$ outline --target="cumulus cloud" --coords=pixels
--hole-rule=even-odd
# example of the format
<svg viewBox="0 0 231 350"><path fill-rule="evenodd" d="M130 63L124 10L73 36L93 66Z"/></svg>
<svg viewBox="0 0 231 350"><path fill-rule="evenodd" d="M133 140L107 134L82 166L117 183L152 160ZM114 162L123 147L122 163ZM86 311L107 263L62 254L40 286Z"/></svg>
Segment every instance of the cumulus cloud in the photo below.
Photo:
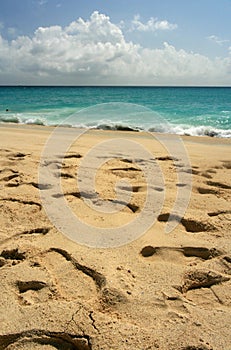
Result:
<svg viewBox="0 0 231 350"><path fill-rule="evenodd" d="M106 84L145 85L209 85L230 84L231 78L231 57L211 59L199 54L177 49L166 42L161 48L148 49L126 40L120 27L112 23L108 16L94 11L89 20L78 19L65 27L58 26L40 27L35 31L32 37L26 36L20 36L13 40L9 41L0 36L0 84L51 84L96 85Z"/></svg>
<svg viewBox="0 0 231 350"><path fill-rule="evenodd" d="M160 30L173 30L177 28L177 24L174 24L170 23L166 20L159 20L156 18L151 17L146 23L142 23L140 20L140 15L136 15L133 20L132 23L132 30L142 31L145 32L149 31L154 32Z"/></svg>

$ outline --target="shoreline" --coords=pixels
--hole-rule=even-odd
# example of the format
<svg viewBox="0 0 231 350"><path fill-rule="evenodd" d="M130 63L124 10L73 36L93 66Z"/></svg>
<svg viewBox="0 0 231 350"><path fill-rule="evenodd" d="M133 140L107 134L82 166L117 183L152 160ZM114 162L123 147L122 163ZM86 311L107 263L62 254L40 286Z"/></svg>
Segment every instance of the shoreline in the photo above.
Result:
<svg viewBox="0 0 231 350"><path fill-rule="evenodd" d="M231 144L231 138L216 137L205 135L198 135L194 136L190 135L184 135L169 133L163 133L141 130L108 130L93 128L83 128L64 125L63 126L55 125L45 125L13 123L0 123L0 129L7 129L24 130L22 129L34 131L38 130L49 131L53 131L57 128L60 128L64 130L79 130L91 133L109 133L113 134L114 133L118 135L120 134L123 135L129 134L136 135L146 135L147 138L149 134L150 135L160 135L167 138L180 138L185 142L189 141L190 142L196 142L216 144Z"/></svg>

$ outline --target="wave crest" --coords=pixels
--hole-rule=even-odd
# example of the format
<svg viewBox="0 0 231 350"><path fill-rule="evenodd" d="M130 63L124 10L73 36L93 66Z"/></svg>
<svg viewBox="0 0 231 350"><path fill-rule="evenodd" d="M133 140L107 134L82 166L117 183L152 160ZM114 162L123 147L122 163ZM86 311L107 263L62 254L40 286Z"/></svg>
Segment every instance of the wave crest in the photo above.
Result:
<svg viewBox="0 0 231 350"><path fill-rule="evenodd" d="M77 123L73 121L69 124L58 123L50 120L43 115L42 117L38 115L32 116L33 117L20 114L9 113L0 115L0 123L32 124L37 125L47 125L54 126L61 125L65 127L74 127L90 129L110 130L127 131L136 131L134 132L145 131L162 133L171 134L186 135L191 136L204 136L226 138L231 138L231 129L221 129L210 126L203 125L199 126L187 125L182 124L162 123L151 125L136 125L133 123L128 123L120 121L99 120L88 122L81 122Z"/></svg>

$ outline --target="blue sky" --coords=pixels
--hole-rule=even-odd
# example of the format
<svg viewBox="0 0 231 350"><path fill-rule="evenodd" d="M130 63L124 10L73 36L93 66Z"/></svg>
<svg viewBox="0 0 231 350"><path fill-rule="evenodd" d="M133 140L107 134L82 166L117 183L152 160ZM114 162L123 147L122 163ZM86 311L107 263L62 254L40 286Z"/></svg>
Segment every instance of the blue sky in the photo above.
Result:
<svg viewBox="0 0 231 350"><path fill-rule="evenodd" d="M231 0L196 0L192 1L178 0L164 0L160 1L150 0L44 0L0 0L0 84L94 84L163 85L231 85ZM37 29L43 27L47 30Z"/></svg>

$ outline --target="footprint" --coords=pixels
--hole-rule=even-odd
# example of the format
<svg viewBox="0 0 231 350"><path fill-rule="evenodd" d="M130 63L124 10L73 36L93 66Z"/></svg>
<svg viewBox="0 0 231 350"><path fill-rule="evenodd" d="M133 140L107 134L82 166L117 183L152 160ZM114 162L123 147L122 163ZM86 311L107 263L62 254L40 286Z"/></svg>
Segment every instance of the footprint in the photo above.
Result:
<svg viewBox="0 0 231 350"><path fill-rule="evenodd" d="M73 179L77 178L75 176L68 173L61 173L61 177L65 179L69 179L69 178Z"/></svg>
<svg viewBox="0 0 231 350"><path fill-rule="evenodd" d="M73 196L79 199L83 198L90 199L97 199L98 195L97 193L85 192L81 192L81 193L77 191L77 192L64 193L65 196ZM120 204L125 206L128 208L134 213L138 212L140 209L140 207L133 203L129 203L113 199L108 199L108 201L116 204ZM63 195L64 194L53 194L55 195L51 195L55 198L59 198L63 196Z"/></svg>
<svg viewBox="0 0 231 350"><path fill-rule="evenodd" d="M42 209L42 205L40 203L32 201L23 200L15 198L3 198L1 199L0 200L1 201L10 202L14 202L26 205L33 206L33 205L39 208L40 211Z"/></svg>
<svg viewBox="0 0 231 350"><path fill-rule="evenodd" d="M2 251L0 255L2 257L5 259L14 260L21 260L21 261L25 259L26 257L25 252L20 252L18 248L14 248L16 249L4 250Z"/></svg>
<svg viewBox="0 0 231 350"><path fill-rule="evenodd" d="M231 210L218 210L220 211L210 212L207 214L211 217L227 214L231 214Z"/></svg>
<svg viewBox="0 0 231 350"><path fill-rule="evenodd" d="M175 220L180 221L180 217L176 215L171 215L171 217L169 213L163 213L159 215L158 218L157 218L159 222L167 222L169 220L173 221Z"/></svg>
<svg viewBox="0 0 231 350"><path fill-rule="evenodd" d="M21 237L20 238L25 235L30 235L34 234L45 235L49 232L51 228L45 227L43 228L37 228L28 230L18 233L15 234L11 236L6 238L6 239L1 240L1 244L5 243L11 240L15 240L17 237Z"/></svg>
<svg viewBox="0 0 231 350"><path fill-rule="evenodd" d="M25 260L26 258L25 254L24 252L20 252L19 253L18 248L14 249L8 250L3 250L1 254L0 255L0 267L6 266L7 267L11 267Z"/></svg>
<svg viewBox="0 0 231 350"><path fill-rule="evenodd" d="M130 210L134 213L138 212L140 208L138 208L140 207L136 205L131 203L128 203L127 206Z"/></svg>
<svg viewBox="0 0 231 350"><path fill-rule="evenodd" d="M18 177L19 177L19 173L16 173L5 177L0 180L2 181L6 181L7 182Z"/></svg>
<svg viewBox="0 0 231 350"><path fill-rule="evenodd" d="M77 153L75 154L68 154L64 156L64 159L78 159L82 157L83 156Z"/></svg>
<svg viewBox="0 0 231 350"><path fill-rule="evenodd" d="M114 168L110 169L112 172L117 171L141 171L141 169L133 167L122 168L121 166L121 168L117 167L119 168Z"/></svg>
<svg viewBox="0 0 231 350"><path fill-rule="evenodd" d="M160 247L146 246L141 250L140 254L144 257L148 257L152 256L161 252L165 252L170 256L171 252L177 252L181 253L186 257L195 257L200 258L204 260L207 260L221 255L223 253L221 252L215 248L211 248L211 249L204 247Z"/></svg>
<svg viewBox="0 0 231 350"><path fill-rule="evenodd" d="M231 256L225 256L224 259L226 261L229 263L231 263Z"/></svg>
<svg viewBox="0 0 231 350"><path fill-rule="evenodd" d="M16 170L14 170L10 168L5 168L0 170L0 174L7 172L10 172L14 174L18 173L18 171Z"/></svg>
<svg viewBox="0 0 231 350"><path fill-rule="evenodd" d="M205 232L214 230L216 228L211 224L206 222L198 221L192 219L188 219L182 218L181 221L182 224L185 228L187 232L196 233L201 232Z"/></svg>
<svg viewBox="0 0 231 350"><path fill-rule="evenodd" d="M19 186L20 183L19 183L21 176L19 172L11 169L9 168L4 168L4 169L0 171L0 173L3 177L0 180L0 181L5 182L4 186L11 187L15 187Z"/></svg>
<svg viewBox="0 0 231 350"><path fill-rule="evenodd" d="M201 177L202 176L206 178L211 179L212 177L208 172L205 172L201 173Z"/></svg>
<svg viewBox="0 0 231 350"><path fill-rule="evenodd" d="M211 181L207 181L207 184L211 186L217 187L223 189L231 189L231 186L229 185L218 182Z"/></svg>
<svg viewBox="0 0 231 350"><path fill-rule="evenodd" d="M216 170L212 169L207 169L206 172L209 173L215 174L218 172Z"/></svg>
<svg viewBox="0 0 231 350"><path fill-rule="evenodd" d="M195 289L205 288L209 288L214 285L224 282L231 280L229 279L231 278L222 275L210 270L192 270L194 271L190 271L186 272L183 278L183 284L180 288L181 292L184 293L190 290Z"/></svg>
<svg viewBox="0 0 231 350"><path fill-rule="evenodd" d="M184 227L185 227L186 231L192 233L196 233L201 232L214 230L216 228L211 224L206 222L198 221L191 219L180 218L179 216L175 215L171 215L171 217L169 213L163 213L158 216L158 221L161 222L166 222L169 220L173 221L175 220L181 222Z"/></svg>
<svg viewBox="0 0 231 350"><path fill-rule="evenodd" d="M227 169L231 169L231 161L222 161L223 165L223 167Z"/></svg>
<svg viewBox="0 0 231 350"><path fill-rule="evenodd" d="M50 189L53 187L49 184L41 184L33 182L28 182L30 183L25 183L23 184L31 185L36 188L40 190L45 190Z"/></svg>
<svg viewBox="0 0 231 350"><path fill-rule="evenodd" d="M133 203L128 203L124 201L113 199L109 199L108 201L115 204L119 204L124 206L128 208L132 213L135 213L139 211L140 209L140 207Z"/></svg>
<svg viewBox="0 0 231 350"><path fill-rule="evenodd" d="M168 156L162 156L156 157L156 160L163 161L178 161L180 160L175 157L170 156L166 155Z"/></svg>
<svg viewBox="0 0 231 350"><path fill-rule="evenodd" d="M35 349L33 348L39 349L39 348L43 349L48 347L52 349L81 350L92 350L91 339L89 335L83 334L70 334L66 332L54 332L43 330L38 329L30 330L18 333L11 333L4 335L0 335L0 348L3 349Z"/></svg>
<svg viewBox="0 0 231 350"><path fill-rule="evenodd" d="M195 169L192 169L191 171L193 175L199 175L200 173L201 172Z"/></svg>
<svg viewBox="0 0 231 350"><path fill-rule="evenodd" d="M54 194L53 197L55 198L59 198L63 196L63 195L67 196L71 196L75 197L79 199L84 198L89 199L93 199L97 198L98 194L99 193L91 192L85 192L81 191L81 192L76 191L74 192L70 192L62 194Z"/></svg>
<svg viewBox="0 0 231 350"><path fill-rule="evenodd" d="M153 189L159 192L163 192L164 190L164 188L156 186L152 188L155 188Z"/></svg>
<svg viewBox="0 0 231 350"><path fill-rule="evenodd" d="M72 255L65 250L58 248L52 248L47 251L40 254L37 258L36 263L46 270L53 285L53 291L55 291L56 297L69 301L73 301L86 303L91 300L98 302L98 296L106 285L106 278L102 274L91 268L79 263Z"/></svg>
<svg viewBox="0 0 231 350"><path fill-rule="evenodd" d="M179 170L182 172L194 175L199 175L200 173L201 172L195 169L187 168L189 169L185 169Z"/></svg>
<svg viewBox="0 0 231 350"><path fill-rule="evenodd" d="M79 263L78 263L76 259L71 256L67 251L60 248L50 248L50 250L49 251L58 253L59 254L63 256L66 260L71 262L74 267L79 270L93 279L97 287L100 289L104 286L106 285L106 278L100 273L99 273L95 270Z"/></svg>
<svg viewBox="0 0 231 350"><path fill-rule="evenodd" d="M219 191L213 189L207 188L198 187L197 189L198 193L203 194L209 194L218 195L219 193Z"/></svg>
<svg viewBox="0 0 231 350"><path fill-rule="evenodd" d="M11 160L16 160L14 159L21 160L23 159L28 155L21 152L18 152L10 154L10 157L7 157Z"/></svg>
<svg viewBox="0 0 231 350"><path fill-rule="evenodd" d="M43 228L37 228L25 231L24 231L18 235L24 235L39 234L45 235L49 232L51 228L45 227Z"/></svg>
<svg viewBox="0 0 231 350"><path fill-rule="evenodd" d="M120 159L120 161L127 163L132 163L134 162L130 159L122 158L124 159Z"/></svg>
<svg viewBox="0 0 231 350"><path fill-rule="evenodd" d="M17 281L17 286L19 290L19 293L24 293L28 291L28 290L32 290L37 291L42 289L46 287L48 287L47 283L40 281L34 280L30 280L32 281Z"/></svg>
<svg viewBox="0 0 231 350"><path fill-rule="evenodd" d="M140 254L144 257L149 257L155 254L156 252L156 248L152 246L146 246L141 250Z"/></svg>

